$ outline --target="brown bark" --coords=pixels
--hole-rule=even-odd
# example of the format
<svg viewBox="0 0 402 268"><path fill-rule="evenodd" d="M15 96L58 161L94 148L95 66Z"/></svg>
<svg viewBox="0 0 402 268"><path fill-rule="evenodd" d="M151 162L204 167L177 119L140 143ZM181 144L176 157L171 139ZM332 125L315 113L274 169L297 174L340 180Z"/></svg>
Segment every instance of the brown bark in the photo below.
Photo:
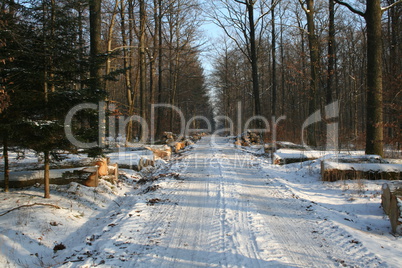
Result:
<svg viewBox="0 0 402 268"><path fill-rule="evenodd" d="M123 51L123 59L124 73L126 93L127 98L127 102L129 109L129 115L131 116L134 110L134 100L132 84L131 75L130 68L129 70L130 65L128 59L130 54L132 54L128 52L131 50L127 50L127 45L126 26L124 10L125 10L124 1L120 1L121 6L120 11L121 20L120 25L121 23L121 32ZM127 125L126 132L126 141L132 141L132 123L131 119Z"/></svg>
<svg viewBox="0 0 402 268"><path fill-rule="evenodd" d="M100 89L101 83L101 66L99 57L101 50L101 0L89 0L90 22L90 83L91 91L95 93L96 91Z"/></svg>
<svg viewBox="0 0 402 268"><path fill-rule="evenodd" d="M329 0L329 20L328 43L328 56L327 79L326 100L326 104L328 104L332 103L332 93L334 88L333 83L334 85L334 81L335 59L335 13L334 0Z"/></svg>
<svg viewBox="0 0 402 268"><path fill-rule="evenodd" d="M158 24L158 33L157 31L158 37L158 94L157 101L158 99L158 104L162 103L162 99L163 79L163 54L162 47L163 43L162 34L162 0L158 0L158 14L157 18ZM162 125L163 113L162 109L158 109L157 115L156 134L157 139L161 137L162 135Z"/></svg>
<svg viewBox="0 0 402 268"><path fill-rule="evenodd" d="M382 77L382 37L381 20L382 14L380 0L367 0L367 9L364 17L367 25L367 107L366 144L366 154L372 154L383 155L383 100Z"/></svg>
<svg viewBox="0 0 402 268"><path fill-rule="evenodd" d="M115 0L115 3L113 11L108 30L107 41L107 58L105 71L105 75L107 76L110 74L111 66L111 57L112 49L113 33L115 26L115 21L117 14L117 10L119 3L120 0ZM105 89L108 89L108 85L109 83L107 79L105 82Z"/></svg>
<svg viewBox="0 0 402 268"><path fill-rule="evenodd" d="M140 116L144 119L146 119L146 98L147 94L146 93L146 72L145 45L146 47L145 40L145 35L146 17L145 0L140 0L140 38L139 43L140 41L139 54L140 77Z"/></svg>
<svg viewBox="0 0 402 268"><path fill-rule="evenodd" d="M306 0L307 7L305 8L305 12L307 17L308 39L309 43L310 65L310 77L309 100L309 108L308 110L310 115L316 111L318 106L317 93L319 81L319 63L320 59L319 52L319 45L318 38L316 34L315 24L314 17L315 13L314 0ZM313 146L317 146L316 133L316 124L308 128L308 143Z"/></svg>
<svg viewBox="0 0 402 268"><path fill-rule="evenodd" d="M258 71L258 67L256 41L255 33L254 12L254 1L248 0L246 3L248 14L249 27L250 35L249 39L250 43L250 58L252 70L252 83L254 103L254 115L257 116L263 115L261 113L260 95L259 82ZM257 128L262 128L262 123L259 119L257 122Z"/></svg>
<svg viewBox="0 0 402 268"><path fill-rule="evenodd" d="M275 6L275 0L271 0L271 4L272 6L271 10L272 20L271 24L272 28L272 37L271 41L272 49L271 51L272 55L272 84L271 95L272 93L271 100L272 101L271 108L271 116L275 117L276 115L276 96L277 92L276 63L276 41L275 20L275 9L274 4Z"/></svg>

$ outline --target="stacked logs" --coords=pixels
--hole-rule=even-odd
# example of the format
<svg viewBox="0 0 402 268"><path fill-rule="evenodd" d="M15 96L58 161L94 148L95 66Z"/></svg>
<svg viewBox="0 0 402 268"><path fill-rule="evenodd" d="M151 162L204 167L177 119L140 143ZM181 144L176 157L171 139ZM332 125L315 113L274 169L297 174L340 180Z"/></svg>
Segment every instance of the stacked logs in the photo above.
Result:
<svg viewBox="0 0 402 268"><path fill-rule="evenodd" d="M257 145L261 144L262 141L261 136L256 133L249 131L247 131L243 133L240 135L241 136L236 138L235 145L240 146L246 146Z"/></svg>

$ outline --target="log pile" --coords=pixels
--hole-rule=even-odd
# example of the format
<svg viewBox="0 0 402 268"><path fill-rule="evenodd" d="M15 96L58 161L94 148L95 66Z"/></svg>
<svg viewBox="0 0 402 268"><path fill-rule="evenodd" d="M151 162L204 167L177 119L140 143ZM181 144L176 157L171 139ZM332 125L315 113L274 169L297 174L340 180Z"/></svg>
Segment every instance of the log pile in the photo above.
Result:
<svg viewBox="0 0 402 268"><path fill-rule="evenodd" d="M190 138L193 142L197 142L199 140L203 137L207 135L208 135L208 134L204 132L199 132L201 133L196 133L190 136Z"/></svg>
<svg viewBox="0 0 402 268"><path fill-rule="evenodd" d="M235 145L240 146L245 146L258 145L262 143L262 140L260 135L256 133L248 131L247 131L243 133L238 137L236 138Z"/></svg>
<svg viewBox="0 0 402 268"><path fill-rule="evenodd" d="M289 164L302 162L309 161L317 159L318 158L307 156L301 153L299 154L295 154L292 156L283 157L282 155L278 154L274 154L273 159L273 163L276 165L284 165Z"/></svg>
<svg viewBox="0 0 402 268"><path fill-rule="evenodd" d="M207 135L208 134L203 132L197 133L195 133L187 137L179 136L171 132L164 132L162 136L162 140L163 144L165 144L169 145L174 144L178 142L182 142L184 141L187 143L192 143L196 142L202 138L203 137Z"/></svg>
<svg viewBox="0 0 402 268"><path fill-rule="evenodd" d="M204 136L208 135L207 134L203 132L199 133L196 133L192 135L187 137L179 136L171 132L164 132L162 138L163 142L171 148L173 152L178 153L186 147L192 145L199 140Z"/></svg>
<svg viewBox="0 0 402 268"><path fill-rule="evenodd" d="M165 144L169 144L175 142L177 138L177 135L176 135L171 132L164 132L162 136L162 140L163 140Z"/></svg>
<svg viewBox="0 0 402 268"><path fill-rule="evenodd" d="M329 181L331 182L339 180L354 180L358 179L377 180L400 180L402 177L402 165L385 163L385 161L379 158L355 157L353 158L339 159L333 160L329 159L321 162L321 176L323 181Z"/></svg>
<svg viewBox="0 0 402 268"><path fill-rule="evenodd" d="M398 235L402 235L402 216L401 212L402 208L402 182L392 182L383 184L382 189L382 194L381 198L382 200L381 204L385 213L389 216L391 227L393 233Z"/></svg>

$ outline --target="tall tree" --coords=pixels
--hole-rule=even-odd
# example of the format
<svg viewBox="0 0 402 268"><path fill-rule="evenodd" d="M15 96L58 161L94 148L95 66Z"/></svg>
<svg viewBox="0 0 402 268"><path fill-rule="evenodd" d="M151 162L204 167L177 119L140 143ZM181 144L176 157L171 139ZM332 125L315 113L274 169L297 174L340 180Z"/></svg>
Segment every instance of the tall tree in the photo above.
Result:
<svg viewBox="0 0 402 268"><path fill-rule="evenodd" d="M272 76L271 103L271 116L275 117L276 115L277 90L277 69L276 48L277 39L276 35L276 31L275 26L276 28L275 17L275 12L276 0L271 0L271 32L271 43L272 49L271 47L272 61Z"/></svg>
<svg viewBox="0 0 402 268"><path fill-rule="evenodd" d="M102 43L101 36L101 0L89 0L90 22L90 86L91 90L94 94L101 89L101 79L102 75L101 70L101 47Z"/></svg>
<svg viewBox="0 0 402 268"><path fill-rule="evenodd" d="M260 96L259 80L258 65L257 50L256 43L256 39L254 15L254 6L257 0L248 0L244 1L234 0L237 2L246 5L247 10L248 14L249 34L250 34L249 38L250 44L250 61L252 69L253 97L254 95L254 113L257 117L262 115L261 111ZM263 123L259 120L257 122L257 128L261 128Z"/></svg>
<svg viewBox="0 0 402 268"><path fill-rule="evenodd" d="M158 65L157 69L158 69L157 101L159 104L162 103L163 81L163 27L162 23L163 19L163 11L162 0L157 0L158 8L156 10L157 14L155 22L158 26L155 35L157 35L158 43L156 48L158 57ZM158 109L157 116L156 127L156 131L155 135L157 139L161 138L162 134L162 129L163 113L162 109Z"/></svg>
<svg viewBox="0 0 402 268"><path fill-rule="evenodd" d="M329 104L332 102L332 95L334 87L335 57L335 9L334 0L329 0L329 13L328 46L328 55L327 76L327 80L326 99L326 103Z"/></svg>
<svg viewBox="0 0 402 268"><path fill-rule="evenodd" d="M18 26L16 22L15 13L16 3L12 0L8 1L3 1L0 7L1 12L0 17L0 61L4 65L14 61L16 55L15 52L16 38L11 34L13 28L15 31ZM5 112L10 105L10 99L8 85L10 81L5 73L1 70L0 75L0 115L1 125L0 129L3 140L4 177L4 188L5 192L9 192L9 165L8 150L10 123L5 116Z"/></svg>
<svg viewBox="0 0 402 268"><path fill-rule="evenodd" d="M381 7L381 0L366 0L366 11L363 12L353 7L349 4L343 1L335 0L335 2L346 7L352 12L361 16L365 19L367 30L367 95L366 114L367 118L366 127L366 154L375 154L383 156L384 131L383 118L383 109L382 64L382 25L381 20L383 12L393 7L398 4L402 3L402 0L396 2L386 7Z"/></svg>
<svg viewBox="0 0 402 268"><path fill-rule="evenodd" d="M146 9L145 0L139 0L140 10L140 22L139 45L139 57L140 79L140 116L144 119L146 119L147 95L147 87L146 60L146 56L145 52L146 44L145 33L147 16Z"/></svg>
<svg viewBox="0 0 402 268"><path fill-rule="evenodd" d="M308 39L309 44L310 66L310 76L309 101L309 106L308 110L310 115L314 114L318 107L318 90L320 75L319 76L320 64L319 41L316 31L315 18L315 0L299 0L300 3L307 17ZM308 142L310 145L317 146L316 131L316 124L312 125L314 126L308 128Z"/></svg>
<svg viewBox="0 0 402 268"><path fill-rule="evenodd" d="M263 23L263 18L269 13L270 9L267 10L263 9L267 6L264 1L261 1L258 16L255 13L257 0L234 0L234 2L240 4L236 6L230 3L230 1L225 1L221 0L220 2L223 6L223 10L220 10L217 4L213 3L214 7L212 16L216 24L221 27L229 38L232 39L237 46L244 54L247 58L251 67L251 74L254 115L261 117L262 113L260 95L259 69L258 60L258 40L256 30L258 25ZM257 119L257 127L262 128L262 122ZM245 6L245 10L241 10L241 6ZM263 26L260 25L261 30Z"/></svg>

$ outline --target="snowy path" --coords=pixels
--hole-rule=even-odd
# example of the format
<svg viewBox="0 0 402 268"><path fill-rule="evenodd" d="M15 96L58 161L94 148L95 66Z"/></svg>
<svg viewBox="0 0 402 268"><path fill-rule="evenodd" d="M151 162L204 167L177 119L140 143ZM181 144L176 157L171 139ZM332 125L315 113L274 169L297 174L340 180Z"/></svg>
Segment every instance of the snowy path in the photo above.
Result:
<svg viewBox="0 0 402 268"><path fill-rule="evenodd" d="M344 237L332 223L322 218L311 209L311 202L296 198L289 189L267 171L262 169L255 157L226 144L227 140L223 138L216 138L215 142L209 137L204 137L191 152L186 153L182 159L172 166L172 171L180 173L181 180L173 180L164 184L156 196L164 201L150 206L131 195L123 198L120 205L108 210L94 222L91 230L92 238L88 239L88 227L82 232L87 234L86 245L78 246L60 256L67 260L62 267L82 267L86 265L124 267L303 267L376 266L376 256L360 245L356 250L350 242L351 238Z"/></svg>

